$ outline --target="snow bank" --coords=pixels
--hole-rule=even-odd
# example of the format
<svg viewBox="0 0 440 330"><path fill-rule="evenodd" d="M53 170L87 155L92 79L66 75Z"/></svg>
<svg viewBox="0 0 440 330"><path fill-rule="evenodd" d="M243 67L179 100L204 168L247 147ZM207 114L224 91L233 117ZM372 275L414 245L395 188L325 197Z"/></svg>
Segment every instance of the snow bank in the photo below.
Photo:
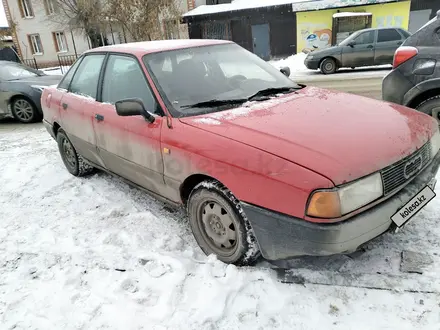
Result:
<svg viewBox="0 0 440 330"><path fill-rule="evenodd" d="M388 234L371 244L368 251L358 256L317 259L296 259L295 269L307 269L305 283L300 276L295 280L301 284L284 284L278 279L277 272L264 263L256 267L240 268L225 265L212 257L206 257L195 243L183 212L172 212L140 190L131 188L120 180L100 172L87 178L74 178L64 168L55 143L41 124L21 125L2 122L0 126L0 286L0 321L2 329L90 329L153 330L322 329L437 329L440 310L438 300L439 290L433 285L434 292L409 292L414 287L394 287L391 283L402 283L399 262L402 250L424 251L434 262L422 275L409 275L416 283L437 282L440 271L440 228L437 223L440 216L440 198L435 199L396 235ZM382 275L381 290L366 289L376 284L364 285L360 278L374 279ZM341 276L350 279L349 284L339 280Z"/></svg>
<svg viewBox="0 0 440 330"><path fill-rule="evenodd" d="M274 66L279 69L283 67L288 66L289 67L291 71L291 75L289 76L294 76L298 74L299 73L303 73L312 72L315 70L310 70L305 66L304 61L307 55L303 52L293 55L281 60L276 60L268 62L270 63Z"/></svg>

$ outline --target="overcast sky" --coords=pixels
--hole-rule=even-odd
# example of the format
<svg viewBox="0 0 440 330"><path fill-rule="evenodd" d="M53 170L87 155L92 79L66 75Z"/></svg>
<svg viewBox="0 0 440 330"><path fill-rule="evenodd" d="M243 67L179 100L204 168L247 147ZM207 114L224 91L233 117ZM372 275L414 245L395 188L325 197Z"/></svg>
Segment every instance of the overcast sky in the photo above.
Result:
<svg viewBox="0 0 440 330"><path fill-rule="evenodd" d="M3 4L0 0L0 27L7 27L8 25L4 10L3 5Z"/></svg>

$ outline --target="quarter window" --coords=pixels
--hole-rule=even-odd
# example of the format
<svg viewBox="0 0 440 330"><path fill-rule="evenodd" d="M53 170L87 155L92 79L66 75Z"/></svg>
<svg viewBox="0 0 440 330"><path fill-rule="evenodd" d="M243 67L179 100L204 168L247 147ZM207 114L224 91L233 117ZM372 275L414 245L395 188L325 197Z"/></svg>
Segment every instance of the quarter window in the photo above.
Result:
<svg viewBox="0 0 440 330"><path fill-rule="evenodd" d="M374 31L367 31L369 32L364 32L355 38L356 44L359 45L372 44L374 41Z"/></svg>
<svg viewBox="0 0 440 330"><path fill-rule="evenodd" d="M398 41L402 39L402 37L398 31L394 29L387 29L383 30L379 30L378 33L378 42L383 42Z"/></svg>
<svg viewBox="0 0 440 330"><path fill-rule="evenodd" d="M85 56L78 68L74 76L70 85L70 91L73 93L86 96L89 96L96 100L98 83L101 69L105 55L100 54L98 55L89 55Z"/></svg>
<svg viewBox="0 0 440 330"><path fill-rule="evenodd" d="M119 55L111 55L106 66L102 90L102 102L114 104L120 100L128 98L140 98L143 102L146 110L152 112L156 112L156 102L153 94L149 87L138 61L131 57Z"/></svg>

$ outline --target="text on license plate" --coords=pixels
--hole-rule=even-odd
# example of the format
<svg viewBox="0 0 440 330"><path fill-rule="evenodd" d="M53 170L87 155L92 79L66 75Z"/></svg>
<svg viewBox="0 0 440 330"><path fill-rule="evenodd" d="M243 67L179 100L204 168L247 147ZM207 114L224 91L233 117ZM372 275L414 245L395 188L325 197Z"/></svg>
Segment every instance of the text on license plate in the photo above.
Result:
<svg viewBox="0 0 440 330"><path fill-rule="evenodd" d="M423 189L404 206L393 215L390 219L399 227L401 227L415 215L427 204L436 196L435 192L428 186Z"/></svg>

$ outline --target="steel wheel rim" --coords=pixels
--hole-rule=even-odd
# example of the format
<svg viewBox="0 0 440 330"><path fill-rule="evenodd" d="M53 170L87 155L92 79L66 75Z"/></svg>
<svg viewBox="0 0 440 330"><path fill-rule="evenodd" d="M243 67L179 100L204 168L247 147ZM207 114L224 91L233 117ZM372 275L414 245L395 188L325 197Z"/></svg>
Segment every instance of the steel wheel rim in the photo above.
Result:
<svg viewBox="0 0 440 330"><path fill-rule="evenodd" d="M210 200L203 203L202 204L199 209L199 225L205 242L209 245L210 249L221 255L226 256L232 255L236 251L238 240L238 228L233 218L226 209L219 203L216 201Z"/></svg>
<svg viewBox="0 0 440 330"><path fill-rule="evenodd" d="M329 61L327 61L324 66L325 70L328 71L332 71L334 66L333 67L333 63Z"/></svg>
<svg viewBox="0 0 440 330"><path fill-rule="evenodd" d="M32 105L27 101L22 99L18 100L14 103L14 109L16 116L20 119L24 121L28 121L31 120L34 114Z"/></svg>
<svg viewBox="0 0 440 330"><path fill-rule="evenodd" d="M71 168L75 168L77 163L75 153L71 144L67 139L63 139L62 144L62 146L64 158L68 164Z"/></svg>

